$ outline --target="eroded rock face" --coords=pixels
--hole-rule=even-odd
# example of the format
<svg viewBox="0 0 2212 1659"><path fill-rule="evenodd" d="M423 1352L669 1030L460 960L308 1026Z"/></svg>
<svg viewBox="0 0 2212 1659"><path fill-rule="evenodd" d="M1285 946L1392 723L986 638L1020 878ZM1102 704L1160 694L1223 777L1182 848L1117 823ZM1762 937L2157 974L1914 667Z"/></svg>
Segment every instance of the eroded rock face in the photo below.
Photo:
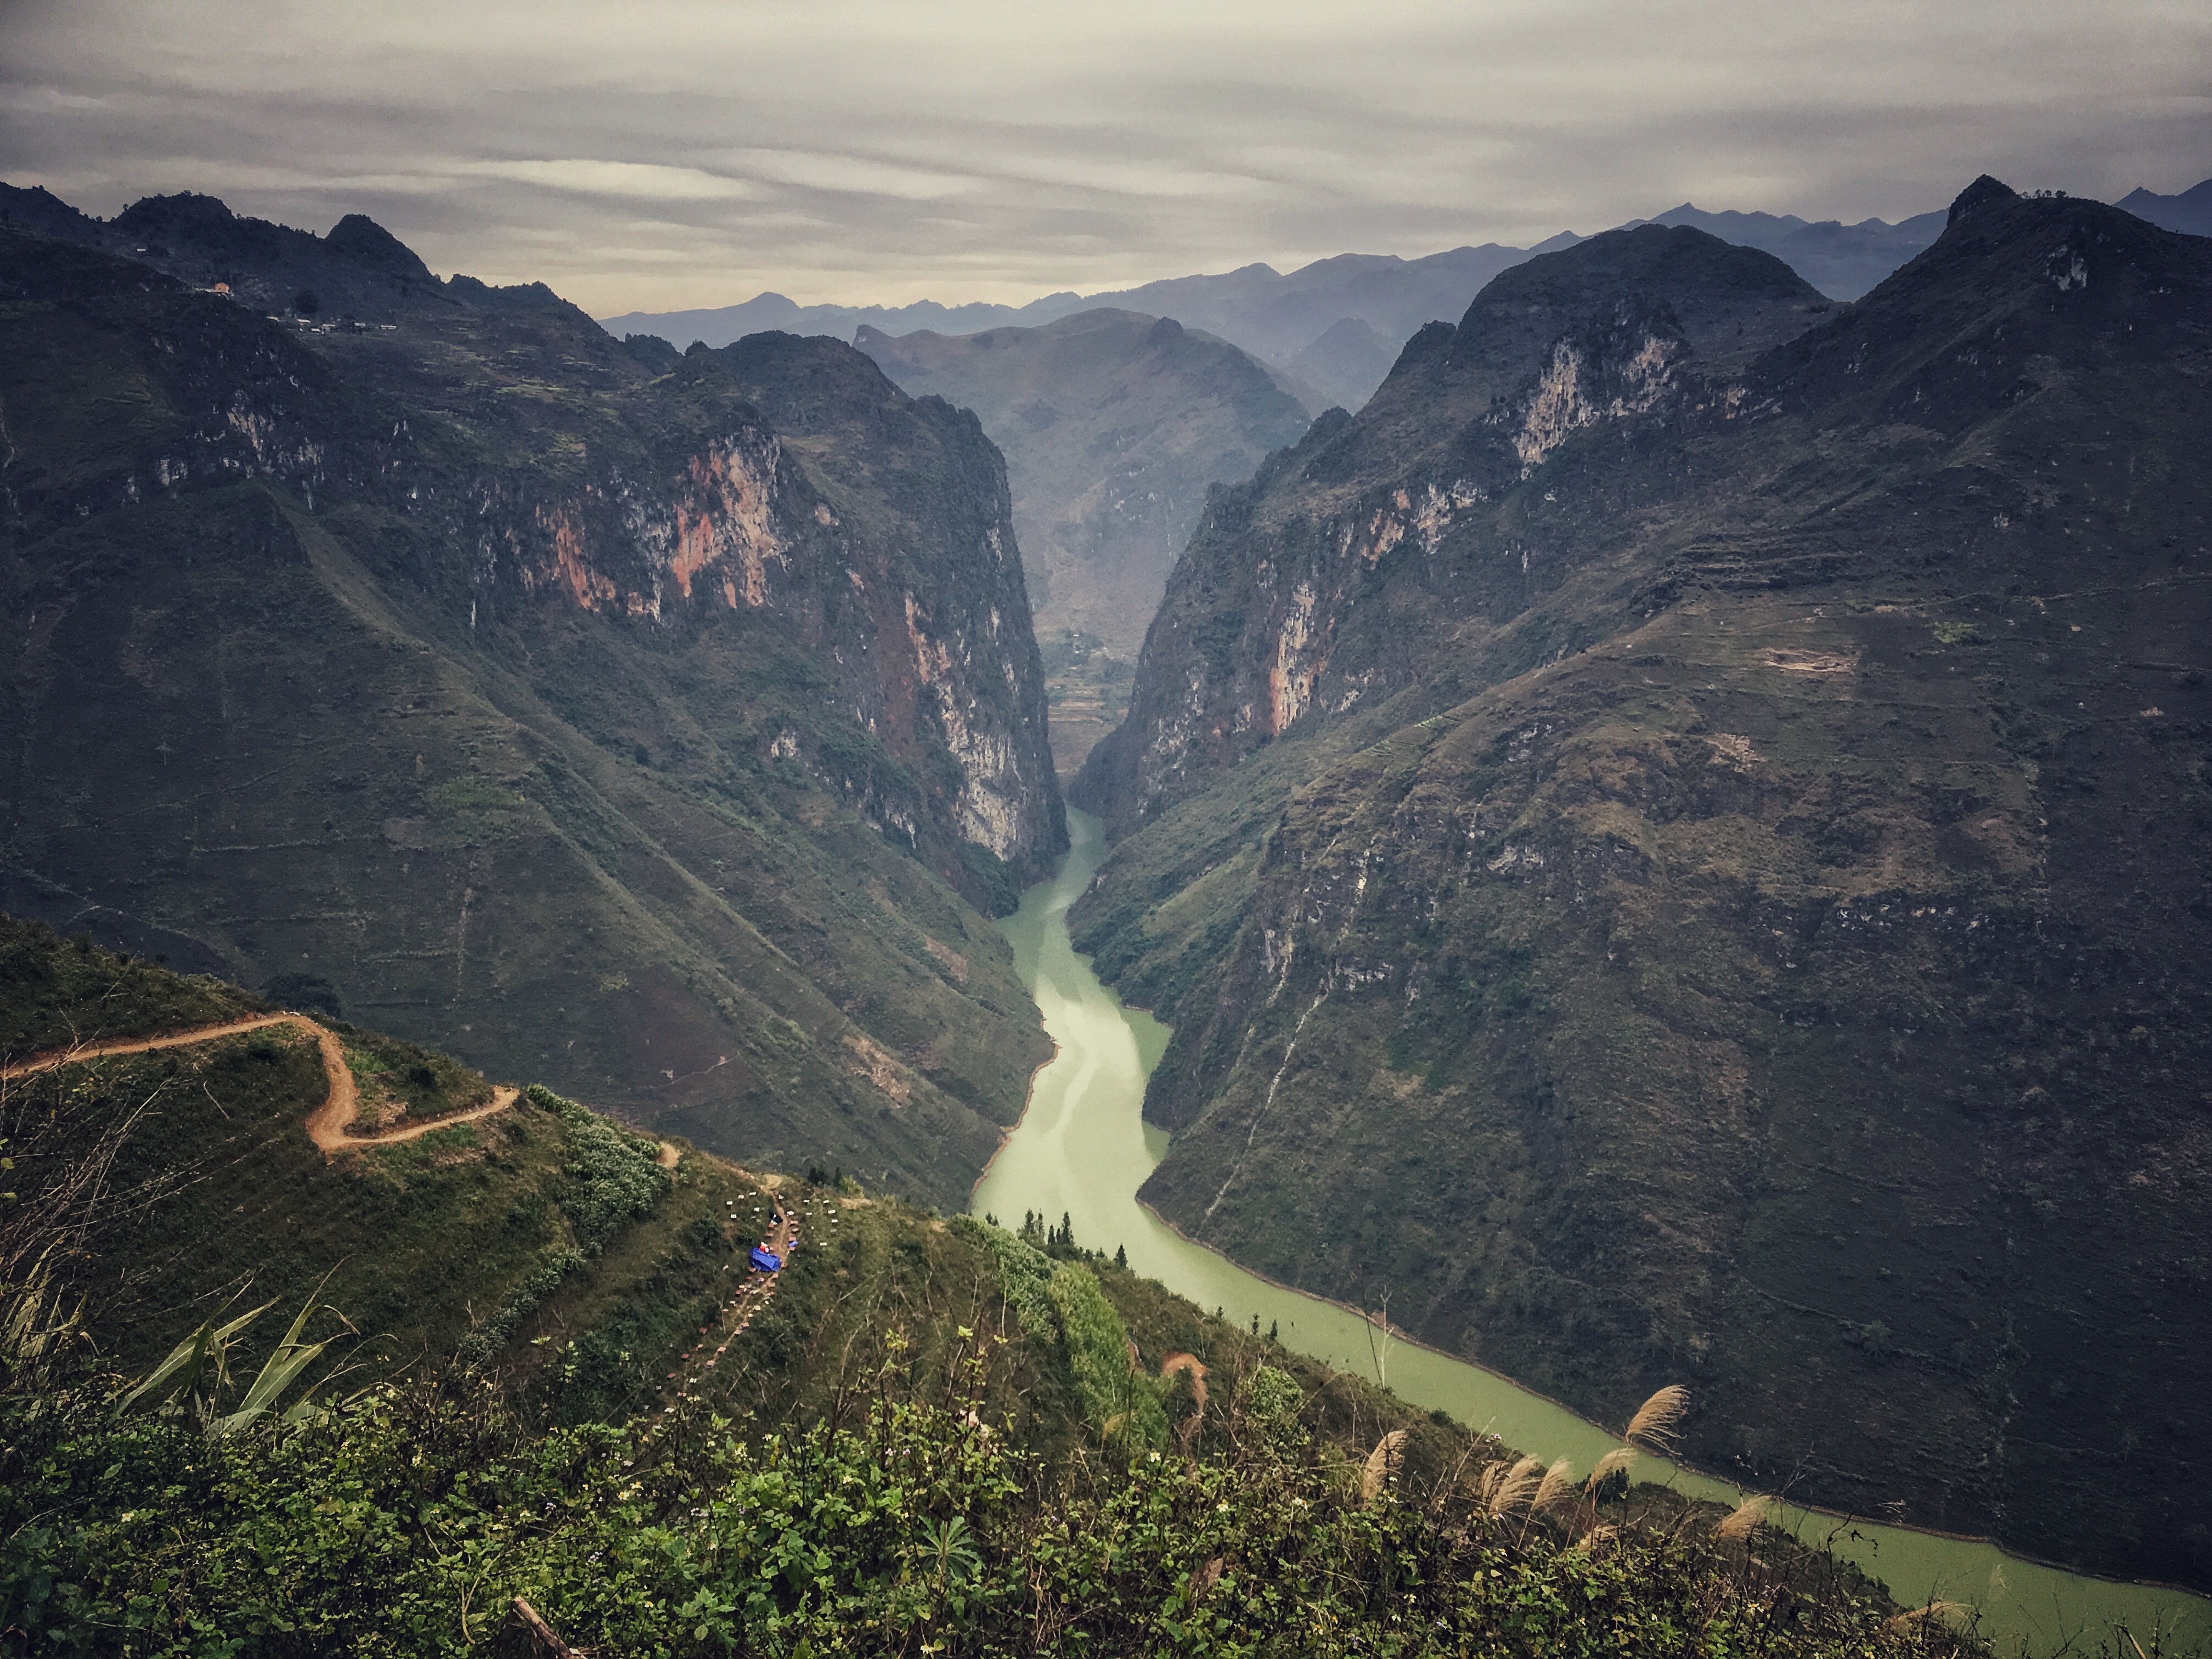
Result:
<svg viewBox="0 0 2212 1659"><path fill-rule="evenodd" d="M479 616L522 602L570 603L594 613L634 618L679 637L711 639L721 619L754 613L813 654L836 680L838 715L861 726L895 766L858 765L846 746L783 728L766 738L769 750L830 781L878 827L931 860L980 902L992 902L1042 874L1066 840L1044 730L1045 699L1001 462L971 416L899 393L864 356L833 341L775 336L685 359L665 394L720 428L637 463L603 467L550 504L534 472L482 485L477 501ZM1007 870L988 892L943 844L981 849ZM815 440L794 449L785 434Z"/></svg>
<svg viewBox="0 0 2212 1659"><path fill-rule="evenodd" d="M1831 310L1830 303L1771 256L1724 244L1698 231L1650 227L1601 236L1505 273L1479 295L1458 329L1435 324L1414 337L1371 404L1353 421L1319 422L1299 445L1271 459L1254 483L1215 501L1176 570L1145 649L1127 723L1099 745L1072 793L1120 835L1169 807L1199 780L1304 722L1322 721L1405 688L1443 630L1473 618L1510 617L1561 579L1556 562L1533 563L1532 541L1498 532L1498 514L1469 514L1533 476L1571 437L1725 398L1729 367Z"/></svg>

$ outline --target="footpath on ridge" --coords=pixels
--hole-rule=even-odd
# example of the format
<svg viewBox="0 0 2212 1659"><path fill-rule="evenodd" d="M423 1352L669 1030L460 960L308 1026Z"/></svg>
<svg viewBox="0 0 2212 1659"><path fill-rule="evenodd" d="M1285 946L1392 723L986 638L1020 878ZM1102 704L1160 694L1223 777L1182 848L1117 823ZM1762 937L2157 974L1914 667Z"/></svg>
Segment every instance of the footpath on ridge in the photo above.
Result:
<svg viewBox="0 0 2212 1659"><path fill-rule="evenodd" d="M700 1328L701 1342L680 1355L678 1369L667 1373L666 1402L660 1407L663 1420L647 1430L648 1437L659 1431L681 1403L704 1398L714 1379L709 1376L732 1345L775 1296L781 1273L753 1270L719 1308L714 1322ZM787 1207L775 1186L763 1184L774 1210L770 1231L761 1243L787 1266L800 1243L798 1214Z"/></svg>
<svg viewBox="0 0 2212 1659"><path fill-rule="evenodd" d="M110 1056L143 1053L199 1044L281 1024L295 1025L317 1039L328 1086L325 1101L305 1121L310 1138L326 1155L411 1140L437 1130L491 1115L513 1105L520 1091L512 1086L495 1085L489 1103L368 1134L355 1133L351 1126L360 1103L358 1088L337 1036L307 1015L289 1012L254 1017L156 1036L106 1040L81 1044L0 1068L1 1082Z"/></svg>

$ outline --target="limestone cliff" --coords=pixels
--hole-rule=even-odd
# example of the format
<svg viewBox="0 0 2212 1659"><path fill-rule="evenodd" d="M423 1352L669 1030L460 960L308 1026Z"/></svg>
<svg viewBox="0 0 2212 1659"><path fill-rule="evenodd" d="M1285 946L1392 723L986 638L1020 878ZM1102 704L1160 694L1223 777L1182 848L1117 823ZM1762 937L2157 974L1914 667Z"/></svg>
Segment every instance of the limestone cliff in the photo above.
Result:
<svg viewBox="0 0 2212 1659"><path fill-rule="evenodd" d="M1601 238L1493 282L1461 325L1417 337L1369 408L1276 459L1194 538L1147 645L1133 720L1082 780L1122 837L1073 921L1105 974L1176 1027L1146 1109L1177 1133L1144 1195L1182 1229L1317 1293L1387 1304L1391 1320L1617 1423L1658 1382L1688 1382L1696 1461L1844 1510L1875 1509L2106 1571L2212 1583L2190 1470L2210 1455L2195 1382L2211 1364L2212 1160L2201 1078L2212 1056L2208 662L2212 247L2092 203L2027 199L1988 180L1964 193L1936 245L1857 303L1826 309L1685 229Z"/></svg>

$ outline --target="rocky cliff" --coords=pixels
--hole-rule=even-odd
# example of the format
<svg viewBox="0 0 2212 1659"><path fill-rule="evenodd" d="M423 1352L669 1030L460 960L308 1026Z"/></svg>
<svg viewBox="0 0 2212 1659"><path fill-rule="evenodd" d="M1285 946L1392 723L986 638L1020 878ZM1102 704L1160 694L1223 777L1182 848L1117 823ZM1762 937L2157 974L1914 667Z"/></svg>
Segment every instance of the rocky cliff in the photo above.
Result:
<svg viewBox="0 0 2212 1659"><path fill-rule="evenodd" d="M2200 1085L2212 1034L2199 962L2212 945L2206 654L2212 506L2200 461L2212 400L2212 253L2097 204L2023 199L1987 179L1960 197L1938 242L1857 304L1826 308L1772 269L1684 229L1603 237L1493 282L1460 325L1418 337L1367 410L1309 438L1208 514L1147 643L1129 726L1096 755L1082 788L1124 837L1076 922L1121 988L1176 1024L1147 1110L1179 1132L1145 1195L1176 1224L1267 1273L1374 1307L1418 1334L1617 1421L1656 1381L1686 1379L1699 1401L1687 1448L1698 1462L1836 1507L1892 1513L2100 1570L2205 1583L2212 1570L2190 1473L2212 1455L2193 1382L2211 1364L2212 1127Z"/></svg>
<svg viewBox="0 0 2212 1659"><path fill-rule="evenodd" d="M550 293L465 284L387 326L282 323L107 253L17 233L3 236L8 613L21 620L7 677L6 906L295 995L327 998L503 1071L522 1072L744 1157L843 1163L945 1202L957 1199L1019 1107L1042 1039L985 910L1004 907L1065 843L1036 653L1001 460L970 416L902 393L849 346L772 336L688 356L659 376ZM566 1045L540 1054L532 1023Z"/></svg>
<svg viewBox="0 0 2212 1659"><path fill-rule="evenodd" d="M1300 436L1309 412L1264 367L1233 346L1165 319L1107 309L1086 312L1039 328L1002 328L961 337L923 332L895 338L863 326L855 343L904 389L973 410L1006 456L1012 500L1041 639L1069 646L1055 690L1054 748L1063 771L1072 772L1103 729L1095 718L1101 702L1121 691L1174 562L1193 531L1212 485L1245 480L1266 454ZM1101 681L1118 664L1120 680Z"/></svg>

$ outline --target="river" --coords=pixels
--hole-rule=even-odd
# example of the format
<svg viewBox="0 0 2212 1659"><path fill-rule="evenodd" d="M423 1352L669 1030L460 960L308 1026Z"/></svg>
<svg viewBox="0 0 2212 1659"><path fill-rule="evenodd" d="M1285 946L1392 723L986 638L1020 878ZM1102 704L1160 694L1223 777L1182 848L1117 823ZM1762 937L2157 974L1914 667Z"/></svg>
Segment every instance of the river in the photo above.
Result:
<svg viewBox="0 0 2212 1659"><path fill-rule="evenodd" d="M1351 1311L1260 1279L1172 1231L1134 1198L1165 1152L1168 1136L1140 1118L1146 1080L1166 1046L1168 1029L1143 1012L1125 1008L1071 945L1066 912L1089 884L1106 852L1098 820L1071 811L1072 850L1056 877L1031 889L1003 928L1059 1053L1035 1078L1026 1113L975 1190L971 1207L1013 1225L1031 1209L1055 1222L1066 1213L1078 1241L1094 1249L1126 1248L1131 1268L1239 1322L1276 1323L1283 1343L1343 1369L1380 1378L1404 1400L1498 1435L1506 1444L1549 1461L1565 1455L1582 1472L1621 1442L1605 1430L1494 1373L1401 1340L1384 1343L1376 1328ZM2148 1650L2155 1631L2172 1651L2212 1650L2212 1601L2178 1590L2094 1579L2019 1559L1990 1545L1785 1507L1774 1519L1856 1563L1909 1607L1939 1599L1973 1605L2000 1652L2053 1653L2070 1638L2124 1623ZM1633 1474L1734 1506L1743 1496L1735 1488L1640 1454Z"/></svg>

